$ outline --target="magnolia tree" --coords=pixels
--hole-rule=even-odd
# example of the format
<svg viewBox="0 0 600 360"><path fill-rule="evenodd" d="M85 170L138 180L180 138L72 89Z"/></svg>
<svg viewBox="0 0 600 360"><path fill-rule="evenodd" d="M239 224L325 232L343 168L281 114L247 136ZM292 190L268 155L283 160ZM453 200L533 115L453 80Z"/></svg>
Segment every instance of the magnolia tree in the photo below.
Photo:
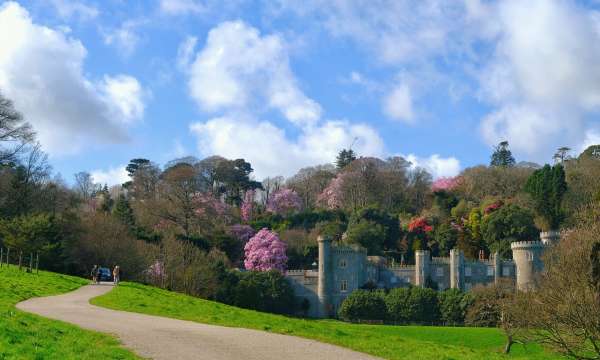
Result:
<svg viewBox="0 0 600 360"><path fill-rule="evenodd" d="M289 214L301 210L302 206L302 201L296 192L290 189L286 188L278 191L273 194L270 198L267 205L267 211L277 214Z"/></svg>
<svg viewBox="0 0 600 360"><path fill-rule="evenodd" d="M245 193L243 201L240 207L241 217L243 221L247 222L251 220L253 215L255 194L254 190L249 190Z"/></svg>
<svg viewBox="0 0 600 360"><path fill-rule="evenodd" d="M322 205L330 209L336 209L341 208L343 204L342 199L342 188L344 181L345 173L339 173L336 177L332 179L328 185L322 192L318 197L317 202Z"/></svg>
<svg viewBox="0 0 600 360"><path fill-rule="evenodd" d="M432 183L431 189L433 192L444 191L450 191L457 187L459 183L460 179L458 176L456 177L441 177L436 180Z"/></svg>
<svg viewBox="0 0 600 360"><path fill-rule="evenodd" d="M288 259L286 255L286 244L280 239L276 233L265 228L263 228L247 242L244 248L245 254L245 258L244 265L247 270L263 271L276 270L281 272L285 272Z"/></svg>

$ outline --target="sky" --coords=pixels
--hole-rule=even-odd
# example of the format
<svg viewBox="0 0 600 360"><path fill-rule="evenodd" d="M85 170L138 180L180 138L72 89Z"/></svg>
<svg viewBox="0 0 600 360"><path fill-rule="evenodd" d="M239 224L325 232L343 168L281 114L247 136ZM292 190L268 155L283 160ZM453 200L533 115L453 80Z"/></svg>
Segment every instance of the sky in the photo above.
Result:
<svg viewBox="0 0 600 360"><path fill-rule="evenodd" d="M201 158L216 154L229 158L244 158L253 165L256 180L275 175L291 176L302 167L333 162L338 151L351 146L361 156L402 156L436 176L453 176L466 167L488 163L494 144L507 140L517 161L550 162L557 147L571 146L574 155L600 140L600 1L534 0L523 1L443 0L314 0L292 1L200 0L0 1L0 90L33 126L53 168L69 183L78 171L89 171L98 183L117 184L126 180L125 165L133 158L144 157L161 165L172 159L189 155Z"/></svg>

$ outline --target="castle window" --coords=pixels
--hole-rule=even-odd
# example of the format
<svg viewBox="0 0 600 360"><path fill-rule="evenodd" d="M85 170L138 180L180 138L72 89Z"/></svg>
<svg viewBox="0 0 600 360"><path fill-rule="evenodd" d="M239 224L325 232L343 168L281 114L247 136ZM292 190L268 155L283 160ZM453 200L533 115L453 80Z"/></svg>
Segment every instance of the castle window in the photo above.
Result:
<svg viewBox="0 0 600 360"><path fill-rule="evenodd" d="M466 268L465 266L465 276L470 276L472 275L471 271L471 267L467 266Z"/></svg>
<svg viewBox="0 0 600 360"><path fill-rule="evenodd" d="M533 253L529 252L527 252L526 255L528 261L533 261Z"/></svg>
<svg viewBox="0 0 600 360"><path fill-rule="evenodd" d="M510 274L510 268L506 266L504 267L503 268L502 275L505 276L509 276Z"/></svg>
<svg viewBox="0 0 600 360"><path fill-rule="evenodd" d="M341 259L339 262L339 267L342 268L346 268L347 265L346 260L347 259Z"/></svg>
<svg viewBox="0 0 600 360"><path fill-rule="evenodd" d="M347 292L348 290L348 281L346 280L341 280L340 289L341 292Z"/></svg>
<svg viewBox="0 0 600 360"><path fill-rule="evenodd" d="M494 276L494 268L492 267L488 267L487 270L487 276Z"/></svg>
<svg viewBox="0 0 600 360"><path fill-rule="evenodd" d="M442 267L438 267L437 269L436 267L436 274L439 278L440 277L444 276L444 269Z"/></svg>

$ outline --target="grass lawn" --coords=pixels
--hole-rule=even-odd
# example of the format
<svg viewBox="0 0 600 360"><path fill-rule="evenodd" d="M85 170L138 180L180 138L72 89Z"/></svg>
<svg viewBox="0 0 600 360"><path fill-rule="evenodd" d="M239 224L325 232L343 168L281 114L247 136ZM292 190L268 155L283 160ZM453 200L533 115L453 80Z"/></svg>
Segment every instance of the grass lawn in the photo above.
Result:
<svg viewBox="0 0 600 360"><path fill-rule="evenodd" d="M500 353L504 343L504 337L499 329L483 328L357 325L331 320L308 320L293 318L247 310L134 283L123 283L118 287L104 295L92 300L93 304L109 308L162 316L224 326L250 328L314 339L390 359L560 359L557 355L548 353L536 345L514 345L511 356L505 356Z"/></svg>
<svg viewBox="0 0 600 360"><path fill-rule="evenodd" d="M0 359L138 359L135 355L120 347L119 342L113 337L86 330L57 321L50 320L17 310L13 305L28 298L46 296L59 294L74 290L89 282L84 279L40 271L40 274L29 274L12 266L8 269L5 264L0 270Z"/></svg>

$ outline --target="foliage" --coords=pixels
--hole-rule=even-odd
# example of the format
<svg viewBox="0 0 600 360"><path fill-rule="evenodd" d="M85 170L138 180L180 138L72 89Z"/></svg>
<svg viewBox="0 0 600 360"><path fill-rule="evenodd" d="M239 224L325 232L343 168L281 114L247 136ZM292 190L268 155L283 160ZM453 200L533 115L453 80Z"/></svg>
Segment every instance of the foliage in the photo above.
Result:
<svg viewBox="0 0 600 360"><path fill-rule="evenodd" d="M287 279L278 271L268 271L264 272L250 271L239 274L239 281L235 289L231 304L232 305L244 308L267 312L283 314L292 314L295 310L295 301L293 289Z"/></svg>
<svg viewBox="0 0 600 360"><path fill-rule="evenodd" d="M249 190L245 193L243 201L240 207L240 211L242 220L246 222L250 221L252 219L254 207L254 202L255 194L254 190Z"/></svg>
<svg viewBox="0 0 600 360"><path fill-rule="evenodd" d="M276 192L271 196L267 205L267 211L271 212L275 214L288 215L300 211L302 207L302 202L300 198L295 191L285 188Z"/></svg>
<svg viewBox="0 0 600 360"><path fill-rule="evenodd" d="M436 180L432 183L431 188L432 192L445 191L451 191L458 186L461 180L462 179L458 176L454 177L441 177Z"/></svg>
<svg viewBox="0 0 600 360"><path fill-rule="evenodd" d="M491 157L490 165L496 167L510 167L514 166L516 162L511 152L508 147L509 145L508 141L502 141L495 147L494 152Z"/></svg>
<svg viewBox="0 0 600 360"><path fill-rule="evenodd" d="M528 210L513 204L509 204L490 214L484 217L481 226L482 237L489 248L491 252L499 252L501 256L506 258L511 256L510 243L516 241L534 241L540 236L535 226L533 214Z"/></svg>
<svg viewBox="0 0 600 360"><path fill-rule="evenodd" d="M276 233L264 228L254 235L244 246L245 258L244 264L246 269L251 270L263 271L276 270L283 272L286 270L287 259L286 252L286 244L280 240Z"/></svg>
<svg viewBox="0 0 600 360"><path fill-rule="evenodd" d="M28 123L24 121L22 116L14 107L12 101L4 97L0 94L0 166L4 165L15 160L15 157L23 150L26 145L34 140L34 132L32 128Z"/></svg>
<svg viewBox="0 0 600 360"><path fill-rule="evenodd" d="M459 325L464 323L467 310L472 305L472 298L470 294L463 292L458 289L448 289L438 294L440 317L441 322L448 325Z"/></svg>
<svg viewBox="0 0 600 360"><path fill-rule="evenodd" d="M242 201L242 197L247 190L261 189L263 187L260 183L250 179L250 175L253 171L251 164L242 159L231 160L223 159L218 161L214 169L214 180L217 185L217 190L218 194L224 194L229 204L239 206Z"/></svg>
<svg viewBox="0 0 600 360"><path fill-rule="evenodd" d="M557 229L564 218L564 214L562 208L562 200L567 188L564 169L562 165L559 164L554 166L546 165L541 169L535 171L528 180L525 186L524 190L531 195L535 203L535 208L538 214L545 220L546 224L549 228L543 230Z"/></svg>
<svg viewBox="0 0 600 360"><path fill-rule="evenodd" d="M477 286L473 288L471 293L473 298L473 302L466 312L465 320L465 324L469 326L488 327L497 327L501 321L501 309L502 301L511 297L515 290L505 284L493 284L495 285L483 286Z"/></svg>
<svg viewBox="0 0 600 360"><path fill-rule="evenodd" d="M348 165L357 158L355 152L351 149L342 149L338 154L336 160L336 165L337 169L342 169Z"/></svg>
<svg viewBox="0 0 600 360"><path fill-rule="evenodd" d="M377 291L370 291L358 289L352 292L342 303L339 309L339 317L347 321L368 320L384 320L387 316L386 304L382 293Z"/></svg>
<svg viewBox="0 0 600 360"><path fill-rule="evenodd" d="M382 239L377 241L377 244L383 240L381 248L385 250L395 249L397 247L397 243L400 237L400 226L398 218L376 207L366 207L354 212L349 219L348 232L352 231L353 227L362 222L364 224L366 221L380 226L383 231ZM354 242L363 244L367 242L354 241ZM377 248L379 245L375 245ZM368 248L371 246L365 246Z"/></svg>
<svg viewBox="0 0 600 360"><path fill-rule="evenodd" d="M434 231L433 238L439 250L440 255L447 256L451 249L455 248L457 243L458 237L458 231L455 226L449 223L442 223L436 227Z"/></svg>
<svg viewBox="0 0 600 360"><path fill-rule="evenodd" d="M346 242L352 244L356 244L367 249L367 254L372 255L379 255L383 250L384 244L384 240L386 237L386 231L383 225L374 222L366 219L361 219L348 226L345 239Z"/></svg>
<svg viewBox="0 0 600 360"><path fill-rule="evenodd" d="M237 224L235 224L229 227L229 233L243 244L245 244L254 236L256 232L251 226L247 225Z"/></svg>

